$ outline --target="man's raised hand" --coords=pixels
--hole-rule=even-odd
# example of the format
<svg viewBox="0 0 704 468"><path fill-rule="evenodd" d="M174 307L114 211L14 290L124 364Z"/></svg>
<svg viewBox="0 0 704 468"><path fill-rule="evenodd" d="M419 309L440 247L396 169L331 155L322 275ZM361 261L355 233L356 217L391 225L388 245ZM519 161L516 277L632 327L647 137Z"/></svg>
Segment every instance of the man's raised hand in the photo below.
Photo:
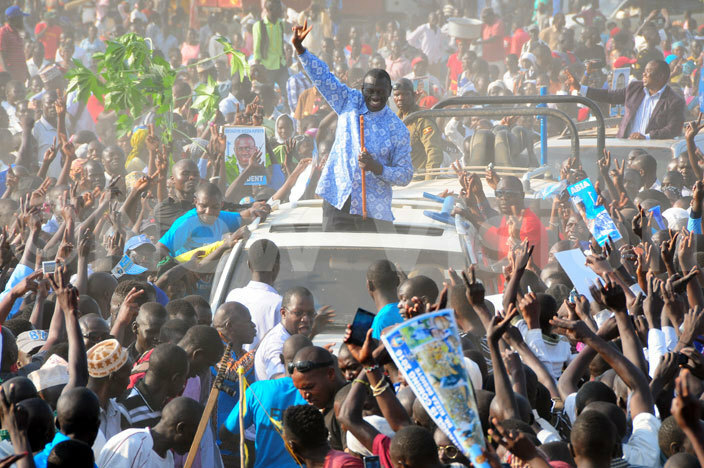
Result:
<svg viewBox="0 0 704 468"><path fill-rule="evenodd" d="M308 26L307 19L302 26L293 26L293 35L291 41L296 51L299 55L303 54L306 50L302 43L305 39L312 29L312 26Z"/></svg>

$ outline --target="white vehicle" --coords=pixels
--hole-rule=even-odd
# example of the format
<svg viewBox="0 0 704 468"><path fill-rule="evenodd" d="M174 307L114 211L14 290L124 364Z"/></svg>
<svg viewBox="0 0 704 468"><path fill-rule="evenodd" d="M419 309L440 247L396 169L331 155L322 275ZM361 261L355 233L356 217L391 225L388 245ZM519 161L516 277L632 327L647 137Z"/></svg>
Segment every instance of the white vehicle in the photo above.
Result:
<svg viewBox="0 0 704 468"><path fill-rule="evenodd" d="M417 181L395 191L392 208L395 218L396 233L322 232L322 200L310 200L280 205L265 221L258 225L245 245L240 244L221 259L215 274L210 301L213 311L223 302L230 290L246 285L250 278L246 250L257 239L266 238L274 242L281 251L281 268L275 286L280 293L294 286L305 286L313 293L318 306L331 305L337 312L332 332L342 333L344 325L350 322L358 307L375 312L374 305L366 289L366 271L374 261L386 258L407 274L418 272L433 278L441 289L448 267L459 271L467 267L467 262L455 226L434 220L424 215L423 210L440 211L442 204L423 198L423 192L437 194L447 189L460 193L457 177L427 181ZM536 189L545 185L547 181L535 180L531 187ZM493 196L493 191L487 187L486 192Z"/></svg>

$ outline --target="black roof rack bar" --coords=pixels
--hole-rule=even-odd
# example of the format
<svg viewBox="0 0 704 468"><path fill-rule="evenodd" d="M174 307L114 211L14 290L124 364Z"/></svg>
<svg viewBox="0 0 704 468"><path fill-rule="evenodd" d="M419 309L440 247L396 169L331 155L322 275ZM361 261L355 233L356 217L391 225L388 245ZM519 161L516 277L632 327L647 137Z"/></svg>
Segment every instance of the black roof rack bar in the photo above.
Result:
<svg viewBox="0 0 704 468"><path fill-rule="evenodd" d="M436 109L422 110L411 113L404 119L404 123L407 124L421 117L430 118L463 116L490 117L503 117L508 115L525 116L536 116L545 115L561 119L570 128L571 148L571 156L579 158L579 136L574 121L564 112L560 110L545 107L535 108L475 108L445 109Z"/></svg>
<svg viewBox="0 0 704 468"><path fill-rule="evenodd" d="M532 105L539 104L561 104L572 103L581 104L588 107L597 121L597 154L602 155L605 148L605 128L604 117L597 103L591 99L580 95L575 96L571 95L548 95L544 96L502 96L490 97L486 96L456 97L445 99L437 103L432 109L442 109L449 106L470 105L497 105L528 104ZM507 111L506 115L511 115Z"/></svg>

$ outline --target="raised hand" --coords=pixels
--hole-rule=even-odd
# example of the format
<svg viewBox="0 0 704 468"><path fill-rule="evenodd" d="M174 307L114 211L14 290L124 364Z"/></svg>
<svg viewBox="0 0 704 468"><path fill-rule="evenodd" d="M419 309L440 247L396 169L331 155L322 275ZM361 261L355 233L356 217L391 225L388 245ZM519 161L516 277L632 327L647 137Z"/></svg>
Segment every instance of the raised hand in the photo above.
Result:
<svg viewBox="0 0 704 468"><path fill-rule="evenodd" d="M686 140L693 140L694 138L704 126L701 124L702 116L703 116L702 112L699 112L698 118L696 122L693 121L685 123L684 131L684 135Z"/></svg>
<svg viewBox="0 0 704 468"><path fill-rule="evenodd" d="M492 423L496 430L490 428L488 431L492 438L522 461L526 462L539 456L536 446L533 443L524 433L514 429L510 430L504 428L496 418L492 418Z"/></svg>
<svg viewBox="0 0 704 468"><path fill-rule="evenodd" d="M675 398L672 399L671 412L679 426L684 430L692 432L698 432L701 427L700 415L701 409L699 401L693 391L693 389L698 387L693 377L688 369L682 369L679 376L675 379Z"/></svg>
<svg viewBox="0 0 704 468"><path fill-rule="evenodd" d="M556 332L566 336L574 341L583 341L588 337L593 335L593 333L583 321L574 321L562 319L558 317L554 317L550 320L550 324L554 327Z"/></svg>
<svg viewBox="0 0 704 468"><path fill-rule="evenodd" d="M125 298L125 299L118 311L116 321L126 324L131 323L136 317L140 306L137 300L145 291L141 289L132 288Z"/></svg>
<svg viewBox="0 0 704 468"><path fill-rule="evenodd" d="M349 341L352 333L352 328L350 324L347 324L346 331L343 340L344 343L346 343L350 353L362 366L371 366L375 361L373 357L373 352L376 347L374 344L375 341L372 337L372 329L368 330L363 346L358 345Z"/></svg>
<svg viewBox="0 0 704 468"><path fill-rule="evenodd" d="M502 336L506 331L514 317L518 314L518 310L515 305L516 304L511 303L508 308L507 313L504 315L498 314L493 317L487 329L487 339L495 343L499 341Z"/></svg>
<svg viewBox="0 0 704 468"><path fill-rule="evenodd" d="M595 292L599 295L601 302L605 304L608 308L614 312L627 313L626 296L621 286L611 281L608 281L602 285L601 281L597 280L597 286L594 290L590 290L591 292Z"/></svg>
<svg viewBox="0 0 704 468"><path fill-rule="evenodd" d="M334 323L334 318L336 315L336 311L329 306L323 306L318 310L316 315L313 320L313 324L311 328L311 336L314 336L320 333L326 328L330 325Z"/></svg>
<svg viewBox="0 0 704 468"><path fill-rule="evenodd" d="M466 297L470 305L474 307L484 307L485 291L484 285L476 280L475 268L473 264L467 271L463 271L462 275L465 286L466 293Z"/></svg>
<svg viewBox="0 0 704 468"><path fill-rule="evenodd" d="M540 306L536 294L532 292L530 292L519 301L518 307L529 329L536 329L540 328Z"/></svg>
<svg viewBox="0 0 704 468"><path fill-rule="evenodd" d="M295 25L292 29L294 34L290 40L299 56L305 52L305 48L303 47L302 43L310 32L312 31L312 25L309 28L307 18L302 26Z"/></svg>

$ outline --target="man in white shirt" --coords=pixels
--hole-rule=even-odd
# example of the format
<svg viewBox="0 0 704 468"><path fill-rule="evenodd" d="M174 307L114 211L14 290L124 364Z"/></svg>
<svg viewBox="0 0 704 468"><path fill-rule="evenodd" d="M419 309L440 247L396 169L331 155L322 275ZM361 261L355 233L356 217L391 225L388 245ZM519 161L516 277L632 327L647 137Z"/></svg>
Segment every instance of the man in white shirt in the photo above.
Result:
<svg viewBox="0 0 704 468"><path fill-rule="evenodd" d="M87 358L89 377L87 387L97 395L100 403L100 425L98 435L93 445L94 452L99 454L107 441L121 432L121 416L115 399L121 396L128 384L132 363L125 348L124 349L116 339L109 339L100 342L87 351Z"/></svg>
<svg viewBox="0 0 704 468"><path fill-rule="evenodd" d="M42 116L36 123L32 131L32 133L37 143L37 156L36 163L38 164L42 159L45 152L53 143L55 137L57 137L57 115L55 107L55 102L57 98L56 91L49 90L44 92L41 98ZM48 171L47 176L57 178L59 177L61 170L61 163L62 155L60 151L58 155L51 164Z"/></svg>
<svg viewBox="0 0 704 468"><path fill-rule="evenodd" d="M281 308L281 320L264 338L261 342L255 356L255 371L257 380L266 380L283 376L285 372L281 356L284 342L292 335L299 334L311 337L313 330L313 323L316 314L313 295L309 290L303 287L289 289L284 295Z"/></svg>
<svg viewBox="0 0 704 468"><path fill-rule="evenodd" d="M195 400L185 397L178 397L168 403L164 408L160 422L154 428L134 429L129 429L118 434L110 439L101 451L96 464L102 468L131 468L136 466L155 468L173 468L175 464L171 450L179 454L187 453L195 435L197 427L203 411L203 406Z"/></svg>
<svg viewBox="0 0 704 468"><path fill-rule="evenodd" d="M239 302L249 309L251 317L257 328L257 335L253 343L245 346L246 351L254 349L267 333L275 327L281 320L281 312L282 297L273 286L278 275L280 267L280 253L276 244L267 239L261 239L254 242L248 249L248 266L251 272L251 280L245 287L234 289L227 295L226 302Z"/></svg>
<svg viewBox="0 0 704 468"><path fill-rule="evenodd" d="M432 65L443 63L446 58L446 49L448 41L448 37L441 30L438 25L438 14L434 11L429 14L427 23L421 25L413 31L406 34L406 39L409 45L422 51Z"/></svg>

